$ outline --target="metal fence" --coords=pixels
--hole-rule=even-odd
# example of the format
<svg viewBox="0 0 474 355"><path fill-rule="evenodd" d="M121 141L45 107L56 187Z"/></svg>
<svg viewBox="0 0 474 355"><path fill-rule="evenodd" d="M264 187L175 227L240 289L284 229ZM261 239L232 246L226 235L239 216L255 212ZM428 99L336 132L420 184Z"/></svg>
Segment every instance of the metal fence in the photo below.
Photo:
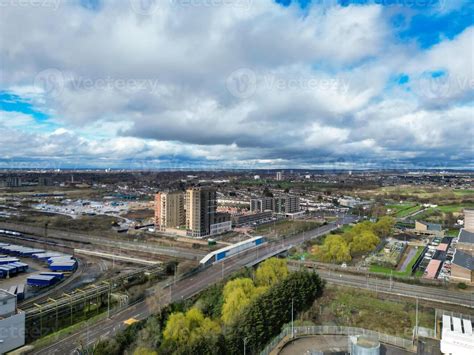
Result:
<svg viewBox="0 0 474 355"><path fill-rule="evenodd" d="M296 338L303 336L314 335L364 335L377 340L382 343L389 344L403 349L413 350L414 346L411 340L401 338L365 329L353 327L331 326L303 326L301 327L294 327L294 332L293 337ZM259 355L269 355L285 337L291 337L292 332L291 327L285 327L282 332L269 343Z"/></svg>

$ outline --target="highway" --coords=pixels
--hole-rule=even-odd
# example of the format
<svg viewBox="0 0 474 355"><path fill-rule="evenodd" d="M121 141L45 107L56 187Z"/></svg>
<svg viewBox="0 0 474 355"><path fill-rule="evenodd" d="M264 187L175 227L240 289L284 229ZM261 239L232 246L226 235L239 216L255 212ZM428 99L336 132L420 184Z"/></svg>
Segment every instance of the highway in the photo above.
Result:
<svg viewBox="0 0 474 355"><path fill-rule="evenodd" d="M97 322L67 337L57 341L50 346L31 352L44 355L55 354L69 354L73 353L82 346L90 346L101 338L109 337L124 327L123 322L132 317L139 320L145 319L152 314L158 312L159 308L169 303L191 297L234 272L245 266L251 266L257 261L273 255L277 252L310 239L316 238L338 228L336 223L332 223L320 227L311 231L294 235L276 243L267 243L248 251L235 255L224 262L213 265L189 277L179 280L166 287L156 287L146 299L113 315L108 319ZM344 217L337 221L338 224L346 224L355 220L351 217Z"/></svg>

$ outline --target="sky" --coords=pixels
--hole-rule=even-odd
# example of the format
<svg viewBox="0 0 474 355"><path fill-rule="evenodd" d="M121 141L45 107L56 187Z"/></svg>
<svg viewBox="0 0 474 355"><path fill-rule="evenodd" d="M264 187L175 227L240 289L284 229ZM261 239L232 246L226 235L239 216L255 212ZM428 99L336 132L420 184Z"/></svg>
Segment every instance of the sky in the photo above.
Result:
<svg viewBox="0 0 474 355"><path fill-rule="evenodd" d="M0 0L0 168L26 168L229 169L290 168L313 169L387 169L440 168L473 169L474 105L474 0L122 0Z"/></svg>

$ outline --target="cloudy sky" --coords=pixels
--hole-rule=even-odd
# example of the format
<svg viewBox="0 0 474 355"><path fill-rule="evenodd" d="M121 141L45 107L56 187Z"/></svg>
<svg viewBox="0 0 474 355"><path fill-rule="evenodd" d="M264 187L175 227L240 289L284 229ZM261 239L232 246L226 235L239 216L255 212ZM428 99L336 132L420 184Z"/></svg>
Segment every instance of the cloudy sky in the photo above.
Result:
<svg viewBox="0 0 474 355"><path fill-rule="evenodd" d="M150 169L171 168L434 168L473 168L474 84L473 64L474 38L474 0L159 0L0 0L0 167L69 168L98 167Z"/></svg>

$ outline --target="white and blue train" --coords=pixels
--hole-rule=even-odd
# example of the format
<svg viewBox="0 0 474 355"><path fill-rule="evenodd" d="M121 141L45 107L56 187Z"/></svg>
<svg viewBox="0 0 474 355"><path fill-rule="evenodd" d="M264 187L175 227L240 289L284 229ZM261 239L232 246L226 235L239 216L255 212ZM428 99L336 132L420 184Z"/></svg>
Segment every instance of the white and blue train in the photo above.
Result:
<svg viewBox="0 0 474 355"><path fill-rule="evenodd" d="M253 248L258 246L264 243L264 237L258 236L229 246L216 250L206 255L200 262L201 266L207 266L220 261L224 260L229 257L245 250Z"/></svg>

